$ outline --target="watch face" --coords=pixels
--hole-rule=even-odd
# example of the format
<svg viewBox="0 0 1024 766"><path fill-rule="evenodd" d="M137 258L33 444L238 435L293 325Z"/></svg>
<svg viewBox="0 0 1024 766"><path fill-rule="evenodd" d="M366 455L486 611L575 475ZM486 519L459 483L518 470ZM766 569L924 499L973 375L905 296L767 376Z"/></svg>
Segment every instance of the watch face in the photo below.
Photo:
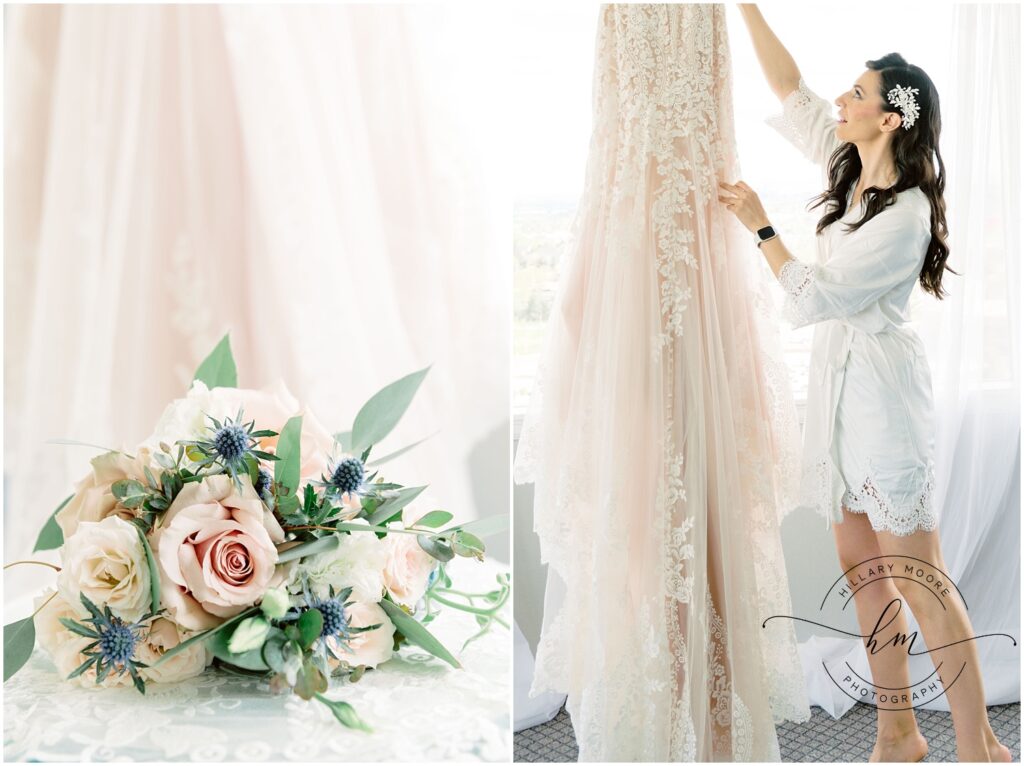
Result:
<svg viewBox="0 0 1024 766"><path fill-rule="evenodd" d="M775 233L773 227L767 226L757 231L758 237L763 240L767 238L772 237Z"/></svg>

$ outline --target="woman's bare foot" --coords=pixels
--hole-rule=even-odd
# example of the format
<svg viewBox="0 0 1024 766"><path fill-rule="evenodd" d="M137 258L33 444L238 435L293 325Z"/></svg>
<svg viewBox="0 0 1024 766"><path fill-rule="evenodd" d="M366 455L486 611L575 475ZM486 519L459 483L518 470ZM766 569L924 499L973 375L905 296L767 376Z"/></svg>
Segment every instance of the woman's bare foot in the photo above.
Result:
<svg viewBox="0 0 1024 766"><path fill-rule="evenodd" d="M989 759L992 762L1012 762L1012 754L1008 748L1000 743L991 730L986 735L986 745L988 749Z"/></svg>
<svg viewBox="0 0 1024 766"><path fill-rule="evenodd" d="M1013 759L1009 749L999 742L991 728L987 727L981 742L972 739L973 744L961 747L961 742L957 742L957 756L959 762L1009 762Z"/></svg>
<svg viewBox="0 0 1024 766"><path fill-rule="evenodd" d="M907 732L879 733L873 750L868 762L900 762L911 763L921 761L928 755L928 743L916 728Z"/></svg>

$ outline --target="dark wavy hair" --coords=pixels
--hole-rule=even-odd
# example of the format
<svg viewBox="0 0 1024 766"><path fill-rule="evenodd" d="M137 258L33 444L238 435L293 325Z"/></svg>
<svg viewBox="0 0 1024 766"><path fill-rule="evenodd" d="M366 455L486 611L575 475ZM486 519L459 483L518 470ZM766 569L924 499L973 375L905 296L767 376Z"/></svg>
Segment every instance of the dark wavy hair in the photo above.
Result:
<svg viewBox="0 0 1024 766"><path fill-rule="evenodd" d="M922 289L940 299L945 295L941 282L945 270L957 274L946 263L950 251L945 239L948 235L943 194L945 187L945 166L939 150L941 123L938 93L930 77L919 67L909 64L899 53L891 53L881 58L865 62L866 68L880 72L882 107L885 111L901 113L897 107L889 103L886 94L897 85L919 89L915 96L920 112L911 128L900 127L894 132L891 144L898 176L895 186L885 189L873 185L862 192L867 210L860 220L847 225L847 231L854 231L894 202L898 192L918 186L924 192L931 205L931 238L919 278ZM817 223L818 234L846 213L847 195L859 178L862 168L858 150L853 143L844 143L834 151L828 162L828 188L811 202L809 210L826 204L826 212Z"/></svg>

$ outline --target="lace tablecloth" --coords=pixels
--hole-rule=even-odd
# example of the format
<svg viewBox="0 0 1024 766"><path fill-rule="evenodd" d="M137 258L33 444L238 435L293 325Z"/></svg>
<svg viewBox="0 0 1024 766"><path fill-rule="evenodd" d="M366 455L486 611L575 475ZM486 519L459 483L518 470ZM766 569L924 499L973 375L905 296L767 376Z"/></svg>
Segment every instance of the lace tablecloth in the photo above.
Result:
<svg viewBox="0 0 1024 766"><path fill-rule="evenodd" d="M4 687L4 760L63 761L137 760L198 761L379 761L511 760L511 633L499 625L461 651L462 643L479 629L472 615L448 609L432 622L429 629L458 657L464 668L458 671L415 647L404 647L399 657L364 675L356 684L334 681L327 697L350 701L375 733L367 734L342 727L323 704L305 702L294 695L272 696L265 682L211 670L196 679L169 685L149 684L145 697L130 688L87 690L62 682L46 655L37 649L30 661ZM448 567L458 590L490 591L503 565L458 559Z"/></svg>

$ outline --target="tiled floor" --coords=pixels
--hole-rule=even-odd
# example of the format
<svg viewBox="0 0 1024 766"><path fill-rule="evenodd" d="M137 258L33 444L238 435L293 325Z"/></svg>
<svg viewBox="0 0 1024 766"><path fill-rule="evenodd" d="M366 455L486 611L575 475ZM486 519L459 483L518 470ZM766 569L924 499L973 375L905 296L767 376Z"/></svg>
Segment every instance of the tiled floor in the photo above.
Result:
<svg viewBox="0 0 1024 766"><path fill-rule="evenodd" d="M812 708L812 719L804 724L785 723L777 727L783 762L866 762L874 742L875 709L866 705L857 705L837 721L818 708ZM574 762L578 755L572 726L564 707L555 719L539 726L516 733L514 740L514 759L518 762ZM937 711L917 710L917 718L922 732L929 744L929 754L925 762L955 762L955 743L949 714ZM1020 707L1018 703L989 707L990 720L997 735L1011 751L1015 761L1020 761Z"/></svg>

